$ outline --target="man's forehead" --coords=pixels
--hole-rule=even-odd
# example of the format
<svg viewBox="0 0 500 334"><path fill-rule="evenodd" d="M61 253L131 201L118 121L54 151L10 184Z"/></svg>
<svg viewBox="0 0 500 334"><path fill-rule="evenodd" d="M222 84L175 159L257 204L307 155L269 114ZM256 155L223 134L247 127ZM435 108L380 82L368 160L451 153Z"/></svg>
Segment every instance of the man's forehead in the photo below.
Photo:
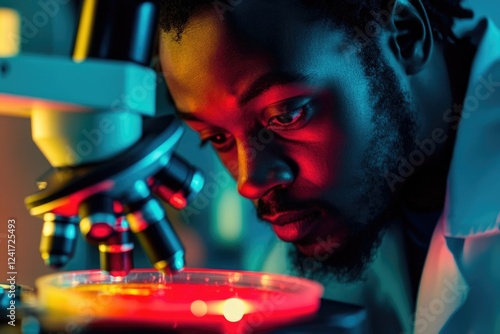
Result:
<svg viewBox="0 0 500 334"><path fill-rule="evenodd" d="M230 32L230 25L219 19L215 12L204 12L194 17L184 31L180 42L173 40L174 32L167 34L162 34L160 52L163 70L168 83L173 95L198 96L203 100L208 98L203 94L209 94L205 83L210 83L222 90L223 89L233 95L238 95L239 80L248 76L252 69L261 68L263 63L257 53L242 52L238 38L232 36Z"/></svg>
<svg viewBox="0 0 500 334"><path fill-rule="evenodd" d="M293 56L297 52L296 48L298 44L310 44L319 39L318 35L324 34L328 25L323 22L313 21L311 13L307 13L298 1L259 1L243 1L232 7L224 10L215 8L217 2L192 16L185 27L180 41L174 40L178 33L174 30L162 34L161 44L163 50L162 59L168 73L170 64L176 64L176 73L191 67L189 62L196 62L197 65L214 66L210 61L216 59L240 61L244 58L254 57L258 54L275 57L276 63L280 64ZM178 67L182 62L183 66Z"/></svg>
<svg viewBox="0 0 500 334"><path fill-rule="evenodd" d="M301 31L319 21L317 16L313 10L313 6L304 6L302 2L297 0L245 0L224 2L215 0L211 5L207 5L192 13L181 35L181 41L192 32L217 28L216 35L220 34L221 30L225 28L227 32L238 41L242 41L242 47L250 45L252 40L258 45L263 47L267 44L272 46L278 39L291 34L300 35ZM169 34L174 40L178 32L174 29Z"/></svg>
<svg viewBox="0 0 500 334"><path fill-rule="evenodd" d="M162 32L160 38L160 54L165 73L169 73L173 70L172 66L175 66L176 71L188 70L192 64L184 64L187 66L178 66L188 62L200 62L207 61L213 57L215 53L219 51L226 30L223 24L212 14L208 12L203 12L191 18L188 24L183 31L181 40L176 40L177 31L173 30L167 33Z"/></svg>
<svg viewBox="0 0 500 334"><path fill-rule="evenodd" d="M336 45L342 37L331 33L324 22L311 19L310 14L305 14L298 2L292 1L297 5L289 4L293 9L283 11L285 1L248 1L249 5L243 2L231 11L227 10L221 19L221 13L210 7L192 17L185 29L179 42L175 40L176 32L164 33L160 49L163 68L168 83L176 102L184 105L187 110L191 110L189 101L180 101L186 99L201 101L220 98L222 91L234 97L238 96L256 78L270 71L308 75L312 63L325 62L334 57L315 59ZM215 96L209 97L214 87L221 89Z"/></svg>

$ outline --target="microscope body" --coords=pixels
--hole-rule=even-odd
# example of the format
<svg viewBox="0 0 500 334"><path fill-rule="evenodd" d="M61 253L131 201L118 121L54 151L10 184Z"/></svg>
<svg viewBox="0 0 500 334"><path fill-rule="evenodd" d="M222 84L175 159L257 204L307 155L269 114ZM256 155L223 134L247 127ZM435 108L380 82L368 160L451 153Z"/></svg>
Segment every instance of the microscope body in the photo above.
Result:
<svg viewBox="0 0 500 334"><path fill-rule="evenodd" d="M38 192L26 198L26 204L31 214L44 220L40 250L46 264L58 268L64 266L73 256L78 230L82 233L85 239L99 248L101 269L115 276L125 276L133 267L131 233L135 234L155 268L168 273L179 271L184 267L184 249L166 216L160 198L179 210L184 208L202 188L204 180L200 172L173 152L184 130L179 121L172 115L156 117L157 91L160 76L149 67L156 30L158 3L153 0L84 0L72 57L51 57L13 53L0 56L0 113L31 118L33 140L54 168L37 180Z"/></svg>

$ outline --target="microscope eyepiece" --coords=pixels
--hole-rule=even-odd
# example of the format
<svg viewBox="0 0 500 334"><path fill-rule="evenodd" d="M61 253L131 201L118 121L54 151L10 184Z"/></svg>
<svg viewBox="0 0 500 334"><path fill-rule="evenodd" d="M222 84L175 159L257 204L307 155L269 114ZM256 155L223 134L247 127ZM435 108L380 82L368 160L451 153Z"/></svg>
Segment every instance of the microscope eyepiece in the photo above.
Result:
<svg viewBox="0 0 500 334"><path fill-rule="evenodd" d="M76 246L76 239L79 220L78 217L67 217L51 213L47 213L43 215L44 221L40 245L40 253L46 265L55 268L60 268L68 263L74 254Z"/></svg>
<svg viewBox="0 0 500 334"><path fill-rule="evenodd" d="M128 61L147 66L150 62L154 43L155 32L159 10L158 0L109 0L107 1L87 1L83 3L82 12L93 17L92 24L88 23L88 16L82 15L73 49L73 57L77 60L82 60L86 58L93 58Z"/></svg>

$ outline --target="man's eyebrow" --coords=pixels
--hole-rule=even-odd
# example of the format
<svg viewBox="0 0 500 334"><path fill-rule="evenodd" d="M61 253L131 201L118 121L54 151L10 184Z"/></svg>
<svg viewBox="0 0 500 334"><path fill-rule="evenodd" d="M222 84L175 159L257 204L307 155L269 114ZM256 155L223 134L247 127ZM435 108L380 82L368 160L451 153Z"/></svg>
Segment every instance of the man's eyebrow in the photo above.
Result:
<svg viewBox="0 0 500 334"><path fill-rule="evenodd" d="M307 81L308 76L303 75L290 72L268 72L260 77L251 84L241 96L238 102L239 106L242 107L248 103L253 99L264 93L266 91L275 86L284 85L294 83L301 83Z"/></svg>

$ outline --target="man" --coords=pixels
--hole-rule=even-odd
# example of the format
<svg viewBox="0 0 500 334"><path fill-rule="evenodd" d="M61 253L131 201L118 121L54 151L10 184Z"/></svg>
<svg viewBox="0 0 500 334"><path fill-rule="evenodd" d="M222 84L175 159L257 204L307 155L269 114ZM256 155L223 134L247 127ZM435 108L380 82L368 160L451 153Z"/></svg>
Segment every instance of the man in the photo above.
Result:
<svg viewBox="0 0 500 334"><path fill-rule="evenodd" d="M368 305L369 313L379 308L394 308L400 315L382 320L372 316L372 329L386 332L379 324L390 321L389 331L413 330L417 332L484 333L499 331L500 290L495 282L499 277L494 255L499 254L500 186L498 167L499 113L500 49L492 44L498 30L489 22L482 22L475 33L459 39L452 32L453 20L473 16L456 1L366 1L348 0L326 1L201 1L164 1L161 17L160 56L164 74L179 116L199 134L203 144L210 143L237 182L239 193L255 202L259 218L270 223L279 239L294 244L295 267L299 273L334 281L345 286L357 286L367 280L374 261L404 264L391 271L387 265L377 280L398 281L394 294L404 296L404 305L387 303L388 297L365 287L362 294L375 294L379 305ZM394 240L392 250L379 255L377 248L388 240ZM479 314L474 307L481 298L486 301ZM473 86L485 81L475 100ZM479 173L487 173L479 183L470 179Z"/></svg>

